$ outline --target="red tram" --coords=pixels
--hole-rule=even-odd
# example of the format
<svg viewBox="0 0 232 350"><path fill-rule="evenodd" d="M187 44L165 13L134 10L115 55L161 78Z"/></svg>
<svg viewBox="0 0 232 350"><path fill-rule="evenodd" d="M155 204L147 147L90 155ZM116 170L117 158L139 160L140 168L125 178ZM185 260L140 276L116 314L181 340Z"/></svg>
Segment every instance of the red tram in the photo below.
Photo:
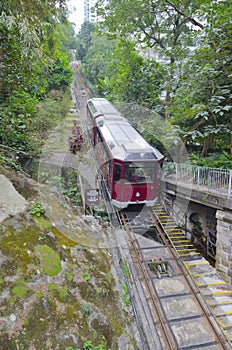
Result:
<svg viewBox="0 0 232 350"><path fill-rule="evenodd" d="M150 145L144 139L129 123L113 106L110 102L103 98L94 98L87 101L87 111L90 135L95 151L99 167L104 178L109 195L113 206L120 208L125 208L129 205L134 204L145 204L148 206L153 206L158 196L159 178L159 171L164 159L163 155L155 148Z"/></svg>

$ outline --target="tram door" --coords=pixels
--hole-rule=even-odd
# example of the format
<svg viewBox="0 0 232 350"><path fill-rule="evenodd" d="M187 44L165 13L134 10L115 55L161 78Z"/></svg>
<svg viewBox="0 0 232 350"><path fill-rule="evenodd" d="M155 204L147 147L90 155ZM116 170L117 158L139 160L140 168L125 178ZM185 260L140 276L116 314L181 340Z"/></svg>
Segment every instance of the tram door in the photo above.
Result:
<svg viewBox="0 0 232 350"><path fill-rule="evenodd" d="M112 199L120 200L120 189L121 185L120 182L122 174L122 164L116 163L114 163L113 172L112 190Z"/></svg>

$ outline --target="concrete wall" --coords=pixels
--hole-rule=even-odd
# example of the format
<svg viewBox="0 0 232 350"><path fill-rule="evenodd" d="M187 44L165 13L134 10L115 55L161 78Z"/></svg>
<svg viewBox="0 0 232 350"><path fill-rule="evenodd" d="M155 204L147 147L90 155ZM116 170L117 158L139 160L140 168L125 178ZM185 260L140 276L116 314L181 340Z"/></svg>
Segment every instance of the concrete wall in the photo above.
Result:
<svg viewBox="0 0 232 350"><path fill-rule="evenodd" d="M190 216L195 214L195 217L199 218L203 229L208 229L213 232L216 232L216 267L218 271L222 276L223 279L232 284L232 198L223 197L220 193L209 193L193 188L191 189L191 193L187 192L189 189L177 184L171 180L165 179L165 184L163 185L166 199L172 208L177 208L180 215L182 209L185 213L184 218L182 212L182 224L187 223L187 228L191 229Z"/></svg>
<svg viewBox="0 0 232 350"><path fill-rule="evenodd" d="M205 234L206 234L208 229L213 232L216 232L217 221L216 218L216 209L193 201L182 198L177 198L169 194L167 199L170 206L173 210L172 215L175 220L177 224L181 224L183 226L187 224L187 231L191 231L193 224L190 219L193 218L194 220L198 220Z"/></svg>
<svg viewBox="0 0 232 350"><path fill-rule="evenodd" d="M224 211L218 210L216 214L217 222L217 252L216 267L218 271L227 282L232 283L232 212L223 210Z"/></svg>

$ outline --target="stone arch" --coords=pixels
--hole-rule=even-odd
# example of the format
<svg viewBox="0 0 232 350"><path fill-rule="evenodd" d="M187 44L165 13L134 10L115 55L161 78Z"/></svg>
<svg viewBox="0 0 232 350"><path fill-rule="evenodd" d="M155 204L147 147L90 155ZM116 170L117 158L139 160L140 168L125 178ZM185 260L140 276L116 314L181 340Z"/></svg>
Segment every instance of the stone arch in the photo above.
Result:
<svg viewBox="0 0 232 350"><path fill-rule="evenodd" d="M202 216L198 213L197 212L193 212L189 217L190 229L191 235L191 239L192 243L205 247L206 241L206 236L204 228L204 220Z"/></svg>
<svg viewBox="0 0 232 350"><path fill-rule="evenodd" d="M208 260L214 265L216 258L216 246L217 236L215 228L214 230L215 224L213 221L213 214L216 215L211 211L207 210L207 207L203 208L202 206L202 213L198 211L192 211L188 218L188 227L190 232L191 242L200 250L204 257ZM207 225L209 220L212 222L210 227ZM216 222L216 217L215 220Z"/></svg>

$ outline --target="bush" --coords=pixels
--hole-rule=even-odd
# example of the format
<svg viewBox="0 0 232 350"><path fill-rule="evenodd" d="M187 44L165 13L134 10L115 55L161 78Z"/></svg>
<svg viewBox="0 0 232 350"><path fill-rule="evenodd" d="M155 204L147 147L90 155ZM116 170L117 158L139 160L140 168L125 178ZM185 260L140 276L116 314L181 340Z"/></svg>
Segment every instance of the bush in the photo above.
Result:
<svg viewBox="0 0 232 350"><path fill-rule="evenodd" d="M45 214L45 208L41 202L37 202L33 203L31 210L30 209L29 213L38 217L39 217Z"/></svg>

